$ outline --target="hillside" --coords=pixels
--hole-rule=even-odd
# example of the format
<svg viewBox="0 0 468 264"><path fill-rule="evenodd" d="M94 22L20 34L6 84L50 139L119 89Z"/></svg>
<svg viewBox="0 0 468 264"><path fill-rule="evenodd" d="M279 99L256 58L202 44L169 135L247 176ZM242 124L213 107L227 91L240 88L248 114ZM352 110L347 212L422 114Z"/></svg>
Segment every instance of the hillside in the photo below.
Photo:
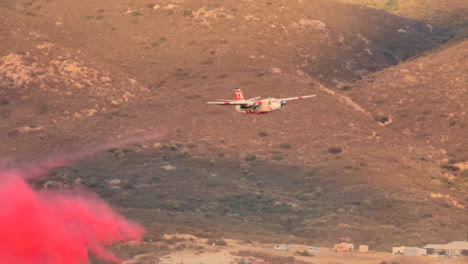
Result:
<svg viewBox="0 0 468 264"><path fill-rule="evenodd" d="M467 111L468 89L466 85L468 64L466 60L468 52L468 40L431 54L411 61L397 67L392 67L381 72L370 76L365 80L356 83L347 93L352 99L373 113L374 118L384 125L405 135L422 141L439 148L444 148L456 162L463 162L468 160L466 151L468 142L466 136Z"/></svg>
<svg viewBox="0 0 468 264"><path fill-rule="evenodd" d="M73 166L57 170L49 177L33 182L37 188L85 188L99 194L128 216L143 223L148 230L147 239L158 238L164 231L209 235L221 235L244 239L246 234L259 241L306 240L326 247L340 240L368 244L375 249L388 250L393 245L417 245L463 239L462 234L468 229L466 209L468 201L466 141L466 58L468 41L459 41L442 45L456 35L446 22L429 27L426 23L376 9L324 0L308 1L181 1L50 1L42 0L27 2L9 0L0 2L0 165L15 160L39 160L58 153L82 149L118 139L167 131L168 137L162 142L143 142L92 156ZM242 115L227 107L208 106L205 102L221 98L231 98L234 87L242 87L248 97L285 97L315 93L318 97L292 103L283 110L264 116Z"/></svg>
<svg viewBox="0 0 468 264"><path fill-rule="evenodd" d="M80 50L135 76L146 85L157 92L169 89L169 85L179 79L208 77L212 79L218 77L230 79L231 73L250 72L263 75L269 68L287 65L288 69L301 69L322 82L335 85L340 82L360 78L366 74L399 62L433 47L449 38L445 31L429 27L424 23L396 16L383 11L351 5L346 5L331 1L225 1L215 4L209 1L183 2L160 1L156 4L150 1L100 1L98 5L93 1L51 1L17 2L11 0L4 4L8 9L33 23L32 27L48 35L60 44ZM185 88L200 89L184 83Z"/></svg>
<svg viewBox="0 0 468 264"><path fill-rule="evenodd" d="M461 27L466 27L468 24L468 2L461 0L407 0L403 1L395 0L338 0L341 2L359 4L374 8L384 9L397 15L427 22L437 26L458 28Z"/></svg>
<svg viewBox="0 0 468 264"><path fill-rule="evenodd" d="M227 1L216 5L200 1L196 3L181 3L161 2L156 5L143 1L124 1L100 2L98 7L93 1L68 2L42 1L26 2L2 1L4 42L12 45L2 45L3 77L2 84L12 88L5 91L3 109L5 133L10 134L47 127L49 136L42 135L40 143L48 145L47 138L51 138L50 144L67 145L56 139L65 137L74 142L91 142L101 137L118 136L130 127L144 131L182 118L166 118L172 115L207 120L213 116L191 111L212 98L230 96L231 88L243 86L248 94L268 96L288 96L294 93L331 92L317 83L340 88L347 87L342 83L361 78L371 72L379 70L433 47L441 40L437 30L432 32L422 23L395 16L382 11L327 1L293 2L241 2ZM28 148L22 153L48 149L35 147L35 136L31 143L13 147L20 154L19 147ZM125 114L117 108L132 100L138 107ZM81 131L85 126L90 132L97 123L103 124L98 135ZM138 114L151 112L151 100L157 104L158 115L147 116ZM4 138L7 143L23 142L23 138ZM29 96L21 97L26 83ZM88 126L74 120L81 116ZM138 103L138 98L148 98L149 102ZM57 125L58 120L71 120L65 124ZM42 90L30 88L37 84L42 85ZM328 104L319 102L321 112ZM97 115L98 122L86 119ZM42 67L49 67L49 74L43 72ZM324 120L335 120L324 115ZM210 108L214 113L220 109Z"/></svg>

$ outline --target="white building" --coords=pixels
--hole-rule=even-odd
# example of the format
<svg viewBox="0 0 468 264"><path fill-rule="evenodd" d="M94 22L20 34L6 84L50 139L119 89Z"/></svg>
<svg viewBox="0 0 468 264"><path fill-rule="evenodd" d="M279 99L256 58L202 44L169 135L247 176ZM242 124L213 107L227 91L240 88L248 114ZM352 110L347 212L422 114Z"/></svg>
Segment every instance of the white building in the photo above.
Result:
<svg viewBox="0 0 468 264"><path fill-rule="evenodd" d="M425 248L411 247L407 247L403 246L401 247L393 247L392 249L392 253L394 254L411 255L416 256L423 255L427 254L427 250Z"/></svg>
<svg viewBox="0 0 468 264"><path fill-rule="evenodd" d="M451 257L458 256L462 256L461 252L464 250L468 250L468 242L466 241L456 241L446 244L429 244L423 247L427 250L428 254L441 255L446 255Z"/></svg>
<svg viewBox="0 0 468 264"><path fill-rule="evenodd" d="M364 253L365 253L369 252L369 248L368 245L359 245L359 252Z"/></svg>

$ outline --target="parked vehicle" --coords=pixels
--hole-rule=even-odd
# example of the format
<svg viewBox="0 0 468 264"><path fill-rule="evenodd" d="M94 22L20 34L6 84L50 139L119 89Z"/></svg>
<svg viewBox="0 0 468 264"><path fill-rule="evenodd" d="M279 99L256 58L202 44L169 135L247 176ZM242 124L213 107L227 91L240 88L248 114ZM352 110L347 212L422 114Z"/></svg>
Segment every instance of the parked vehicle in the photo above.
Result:
<svg viewBox="0 0 468 264"><path fill-rule="evenodd" d="M288 251L289 249L288 245L280 244L282 245L275 245L275 250L284 251Z"/></svg>

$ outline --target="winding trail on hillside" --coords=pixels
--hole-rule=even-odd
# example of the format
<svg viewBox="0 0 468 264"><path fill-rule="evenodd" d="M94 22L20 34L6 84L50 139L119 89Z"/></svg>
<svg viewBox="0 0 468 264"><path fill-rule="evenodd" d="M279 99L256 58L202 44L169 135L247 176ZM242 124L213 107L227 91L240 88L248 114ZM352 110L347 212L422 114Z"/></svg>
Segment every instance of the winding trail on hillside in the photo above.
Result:
<svg viewBox="0 0 468 264"><path fill-rule="evenodd" d="M344 103L348 106L352 108L354 110L362 113L370 118L372 118L372 117L371 113L367 111L358 104L348 97L337 93L331 89L323 85L312 78L306 73L302 71L301 71L297 73L299 74L299 76L303 77L307 83L313 82L319 89L331 95L339 101Z"/></svg>

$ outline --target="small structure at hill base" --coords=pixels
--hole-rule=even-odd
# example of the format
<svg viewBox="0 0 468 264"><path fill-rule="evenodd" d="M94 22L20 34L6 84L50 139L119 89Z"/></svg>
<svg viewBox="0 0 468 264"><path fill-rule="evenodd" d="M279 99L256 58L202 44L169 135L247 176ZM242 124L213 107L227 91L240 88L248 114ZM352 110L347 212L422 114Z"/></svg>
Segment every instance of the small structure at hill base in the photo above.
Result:
<svg viewBox="0 0 468 264"><path fill-rule="evenodd" d="M316 247L311 247L307 250L314 253L319 253L320 251L320 249Z"/></svg>
<svg viewBox="0 0 468 264"><path fill-rule="evenodd" d="M427 250L427 254L434 255L445 255L451 257L462 256L462 252L465 250L468 251L468 242L466 241L456 241L446 244L429 244L423 247Z"/></svg>
<svg viewBox="0 0 468 264"><path fill-rule="evenodd" d="M359 247L358 251L361 253L365 253L369 252L369 246L367 245L359 245Z"/></svg>
<svg viewBox="0 0 468 264"><path fill-rule="evenodd" d="M338 244L334 244L333 249L333 251L338 252L350 252L354 250L354 246L353 244L345 243L340 243Z"/></svg>
<svg viewBox="0 0 468 264"><path fill-rule="evenodd" d="M288 245L282 244L278 245L275 245L274 248L275 250L284 251L288 251L289 249Z"/></svg>
<svg viewBox="0 0 468 264"><path fill-rule="evenodd" d="M405 255L418 256L427 254L427 253L426 249L422 248L414 247L408 247L402 246L400 247L393 247L392 249L392 253L396 255L401 254L401 255Z"/></svg>

